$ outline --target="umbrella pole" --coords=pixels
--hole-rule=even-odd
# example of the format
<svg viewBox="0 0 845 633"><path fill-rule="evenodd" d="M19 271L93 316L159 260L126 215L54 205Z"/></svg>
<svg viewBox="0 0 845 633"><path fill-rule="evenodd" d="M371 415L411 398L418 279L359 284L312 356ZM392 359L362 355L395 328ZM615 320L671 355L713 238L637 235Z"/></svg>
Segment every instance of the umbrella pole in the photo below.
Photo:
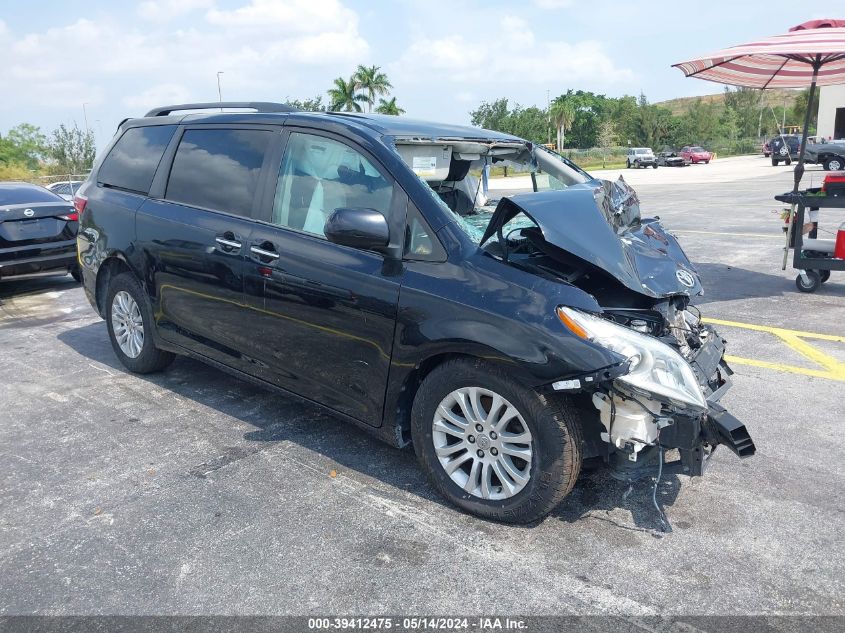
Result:
<svg viewBox="0 0 845 633"><path fill-rule="evenodd" d="M797 194L801 180L805 171L804 166L804 158L810 120L816 88L817 78L820 65L818 57L813 64L813 74L809 92L807 107L802 132L802 138L797 163L794 169L794 183L792 193ZM782 270L785 270L789 252L789 247L792 236L795 214L796 205L794 202L791 206L786 235L782 265ZM802 232L804 227L799 227Z"/></svg>

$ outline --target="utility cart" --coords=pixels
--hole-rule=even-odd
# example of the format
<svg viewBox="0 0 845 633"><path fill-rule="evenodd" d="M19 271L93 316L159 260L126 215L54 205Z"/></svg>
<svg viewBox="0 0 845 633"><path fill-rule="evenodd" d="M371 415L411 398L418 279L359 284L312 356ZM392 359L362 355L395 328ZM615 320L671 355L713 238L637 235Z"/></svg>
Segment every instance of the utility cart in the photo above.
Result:
<svg viewBox="0 0 845 633"><path fill-rule="evenodd" d="M845 219L845 196L835 195L817 195L822 190L817 188L799 192L774 196L777 201L796 206L795 215L790 230L794 231L794 244L793 267L799 271L795 282L800 291L809 293L814 292L829 279L831 271L845 271L845 221L840 224L835 239L816 239L805 237L802 231L804 224L806 210L811 208L828 209Z"/></svg>

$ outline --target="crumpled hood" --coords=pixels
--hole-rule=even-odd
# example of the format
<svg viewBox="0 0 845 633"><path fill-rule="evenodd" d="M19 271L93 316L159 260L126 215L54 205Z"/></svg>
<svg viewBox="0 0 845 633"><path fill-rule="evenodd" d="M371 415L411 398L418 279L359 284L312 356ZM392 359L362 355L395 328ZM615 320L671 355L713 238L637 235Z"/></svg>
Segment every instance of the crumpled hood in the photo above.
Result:
<svg viewBox="0 0 845 633"><path fill-rule="evenodd" d="M633 189L621 178L617 181L597 180L559 190L514 195L500 200L481 241L482 245L521 211L537 224L546 241L609 274L631 290L653 297L663 297L679 294L694 295L704 293L699 276L675 238L667 233L657 220L640 218L639 201Z"/></svg>

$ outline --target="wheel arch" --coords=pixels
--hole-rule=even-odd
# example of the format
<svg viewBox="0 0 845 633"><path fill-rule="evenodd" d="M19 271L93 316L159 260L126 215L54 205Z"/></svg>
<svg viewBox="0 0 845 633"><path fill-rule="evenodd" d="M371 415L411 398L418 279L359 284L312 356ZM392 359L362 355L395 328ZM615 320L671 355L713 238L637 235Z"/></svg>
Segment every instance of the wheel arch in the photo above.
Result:
<svg viewBox="0 0 845 633"><path fill-rule="evenodd" d="M105 318L106 312L106 298L110 282L113 277L124 272L129 272L137 277L125 258L119 253L114 253L105 259L100 265L97 270L95 292L95 298L97 310L101 317Z"/></svg>
<svg viewBox="0 0 845 633"><path fill-rule="evenodd" d="M479 344L473 345L470 351L464 343L460 351L456 350L437 351L427 356L405 375L392 398L389 388L385 404L385 419L393 427L396 444L401 447L410 443L411 410L420 387L427 376L438 367L447 362L455 360L479 361L506 369L509 375L526 388L534 390L536 381L519 364L493 348Z"/></svg>

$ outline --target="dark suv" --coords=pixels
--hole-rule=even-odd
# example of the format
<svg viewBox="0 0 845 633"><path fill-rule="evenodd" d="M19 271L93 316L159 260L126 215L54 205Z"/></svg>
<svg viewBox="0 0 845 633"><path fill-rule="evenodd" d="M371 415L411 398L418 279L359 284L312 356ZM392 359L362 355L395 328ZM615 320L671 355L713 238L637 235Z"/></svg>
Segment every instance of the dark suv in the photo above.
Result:
<svg viewBox="0 0 845 633"><path fill-rule="evenodd" d="M107 325L115 353L129 370L145 373L165 368L177 354L191 355L221 369L316 403L400 447L411 443L436 487L459 507L487 518L524 523L544 516L572 489L585 459L606 463L617 477L632 480L658 471L699 475L718 443L745 457L755 452L744 426L715 403L729 386L723 339L688 304L702 290L698 276L676 241L654 219L640 219L637 195L623 182L599 181L546 148L503 133L377 115L294 112L280 105L223 104L258 110L254 113L173 114L205 104L160 108L139 119L125 121L77 197L82 213L78 244L86 294ZM493 164L513 168L511 179L489 178ZM663 459L669 449L679 449L673 462Z"/></svg>
<svg viewBox="0 0 845 633"><path fill-rule="evenodd" d="M790 165L793 160L798 160L801 140L801 136L797 135L780 135L773 138L769 143L772 165L776 166L781 162L785 162L786 165Z"/></svg>

